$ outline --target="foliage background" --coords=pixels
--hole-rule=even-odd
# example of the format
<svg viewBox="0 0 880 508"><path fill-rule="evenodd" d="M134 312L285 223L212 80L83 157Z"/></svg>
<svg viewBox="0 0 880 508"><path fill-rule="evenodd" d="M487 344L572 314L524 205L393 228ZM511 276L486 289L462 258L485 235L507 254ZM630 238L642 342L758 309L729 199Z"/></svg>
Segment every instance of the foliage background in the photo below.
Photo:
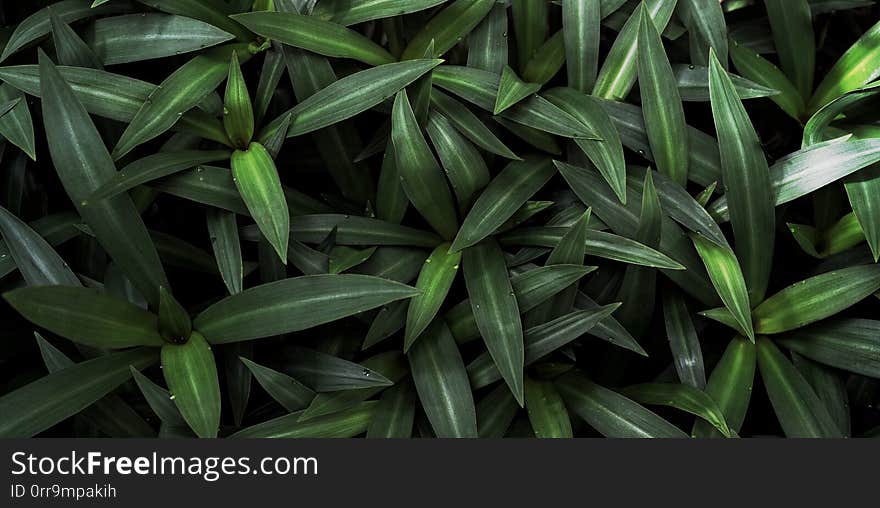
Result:
<svg viewBox="0 0 880 508"><path fill-rule="evenodd" d="M311 7L310 3L217 0L66 2L3 2L0 43L19 40L29 20L42 19L44 28L4 55L0 71L5 115L0 118L3 264L2 292L17 309L3 302L0 359L0 429L3 435L78 436L251 436L258 437L361 436L718 436L711 425L741 436L874 436L880 423L880 322L874 321L879 288L876 169L880 154L877 97L871 87L880 73L880 8L874 1L740 1L659 0L646 3L671 19L658 46L639 1L379 1L345 31L340 23L357 2L319 0L312 16L324 23L270 27L273 13L230 19L226 14ZM125 189L138 207L170 287L147 295L93 229L74 215L82 205L61 180L84 177L84 167L108 161L83 141L84 124L67 133L45 115L79 108L61 93L48 102L49 60L164 85L169 96L139 105L142 123L108 117L79 95L117 169L165 151L191 150L178 168L134 167L156 174ZM316 108L304 98L321 88L325 64L342 80L330 99L364 101L369 82L351 85L359 73L398 59L443 58L352 115L333 119L338 103L318 112L317 128L295 131ZM169 54L117 63L102 51L96 20L142 14L200 20L165 41L140 43ZM364 282L363 292L347 302L306 301L296 281L276 295L260 295L255 314L244 315L237 300L201 321L210 349L182 349L197 316L233 291L338 269L370 275L369 283L331 274L321 296L341 298ZM89 313L62 315L68 303L89 303L92 293L64 293L45 314L21 316L51 298L47 292L9 293L22 287L52 285L72 271L83 285L161 315L147 340L126 342L126 322L94 323L117 311L96 299ZM500 238L506 256L521 255L509 275L561 262L596 268L559 286L529 312L492 300L514 295L491 238ZM64 356L77 363L132 346L151 346L132 382L127 367L92 391L81 390L103 370L63 377ZM167 127L147 136L147 120L176 112L173 100L188 98L184 113L216 89L206 113L229 146ZM210 70L221 77L194 99L184 85L206 81L205 68L176 83L165 79L216 48L175 48L174 43L226 47L238 35L242 81L226 80L230 51ZM240 178L195 200L155 190L184 172L195 180L218 167L231 168ZM790 154L852 132L838 147L791 162L787 203L759 201ZM732 208L774 215L769 229L754 221L720 220L716 200L726 189ZM405 313L412 291L380 280L397 261L406 265L391 278L424 291L421 321ZM692 162L720 144L722 157L709 158L710 175L730 175L708 194ZM759 271L767 269L767 297L806 279L806 289L760 310ZM523 367L523 345L536 327L551 344L539 362ZM473 119L525 162L491 153L485 134L467 136L461 123ZM684 290L668 276L684 251L696 262L686 270L702 281ZM730 89L717 64L735 73L747 116L718 97ZM477 313L477 336L454 341L462 311ZM571 283L611 313L612 318L574 304ZM671 249L656 229L662 220L681 230L683 244ZM251 138L269 146L273 161L248 151L237 164L231 151L247 149ZM39 85L21 94L23 66L38 64ZM422 262L442 239L464 248L461 259L440 248L430 257L441 269ZM587 87L597 76L628 76L631 86ZM737 311L758 334L758 347L738 335ZM723 239L695 251L684 231ZM289 117L292 136L271 137L291 107L306 102ZM617 202L611 186L630 175L628 203ZM273 333L230 332L225 316L252 330L266 323ZM53 234L35 233L41 220L68 218ZM360 215L383 221L333 229L334 224ZM300 193L282 208L275 170L283 185ZM566 316L579 319L563 331L539 326ZM473 70L487 62L497 67L487 86ZM758 247L757 268L746 266L746 243ZM698 314L717 306L729 327ZM446 97L473 114L443 108L436 97ZM127 153L116 153L126 135L138 138ZM722 58L710 72L709 39ZM759 317L789 322L775 333ZM749 65L745 58L765 59L780 69ZM844 184L866 181L861 199ZM636 48L627 66L616 46ZM819 94L826 81L841 88L833 96ZM743 363L718 365L726 350ZM143 36L121 22L121 38ZM707 230L694 226L710 216L720 222ZM684 122L707 135L688 138ZM608 107L608 98L643 109ZM290 247L286 237L288 214L294 219ZM229 343L217 344L217 335L238 333ZM491 381L476 381L478 367L490 373ZM334 305L341 319L320 319ZM379 343L370 344L382 325L389 327ZM297 216L319 226L297 229ZM388 241L380 225L404 238ZM220 195L238 214L216 206ZM835 113L825 121L817 112L824 106ZM173 400L161 390L178 382ZM635 110L635 132L623 128ZM594 325L614 321L614 334ZM402 215L393 204L413 202ZM749 143L752 125L761 145ZM843 326L861 318L857 332ZM395 185L397 170L408 185Z"/></svg>

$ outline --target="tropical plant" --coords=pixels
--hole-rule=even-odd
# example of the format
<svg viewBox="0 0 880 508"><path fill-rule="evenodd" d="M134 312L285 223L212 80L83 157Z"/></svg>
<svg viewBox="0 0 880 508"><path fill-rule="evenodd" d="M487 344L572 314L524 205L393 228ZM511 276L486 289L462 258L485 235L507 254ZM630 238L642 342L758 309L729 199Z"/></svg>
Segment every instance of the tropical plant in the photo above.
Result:
<svg viewBox="0 0 880 508"><path fill-rule="evenodd" d="M0 167L0 274L4 304L0 436L229 437L728 437L783 434L790 437L870 436L880 434L880 319L874 320L880 294L880 6L873 0L175 0L46 0L0 3Z"/></svg>

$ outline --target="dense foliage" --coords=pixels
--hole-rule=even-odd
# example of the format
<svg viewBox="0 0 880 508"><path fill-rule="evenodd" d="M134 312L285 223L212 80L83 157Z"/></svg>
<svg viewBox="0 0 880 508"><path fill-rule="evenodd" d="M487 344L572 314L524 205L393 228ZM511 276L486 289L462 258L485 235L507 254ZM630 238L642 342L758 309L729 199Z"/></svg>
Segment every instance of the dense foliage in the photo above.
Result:
<svg viewBox="0 0 880 508"><path fill-rule="evenodd" d="M873 0L174 0L46 0L0 3L0 191L0 268L3 324L0 357L0 436L465 437L727 437L769 435L828 437L877 435L880 422L880 301L880 8Z"/></svg>

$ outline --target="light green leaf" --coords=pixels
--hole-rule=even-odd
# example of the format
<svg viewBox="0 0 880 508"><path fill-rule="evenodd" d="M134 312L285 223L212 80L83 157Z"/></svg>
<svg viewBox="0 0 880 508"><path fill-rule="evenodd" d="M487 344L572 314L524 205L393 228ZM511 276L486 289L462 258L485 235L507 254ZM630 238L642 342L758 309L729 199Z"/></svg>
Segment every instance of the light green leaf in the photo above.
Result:
<svg viewBox="0 0 880 508"><path fill-rule="evenodd" d="M684 112L675 78L658 31L643 2L641 9L638 37L638 56L637 60L639 87L647 135L658 171L682 186L687 184L688 162L688 140Z"/></svg>
<svg viewBox="0 0 880 508"><path fill-rule="evenodd" d="M790 285L767 299L753 310L753 316L756 334L774 334L792 330L834 315L850 307L880 289L880 265L864 265L845 268L824 273Z"/></svg>
<svg viewBox="0 0 880 508"><path fill-rule="evenodd" d="M406 331L404 345L404 352L408 351L412 345L434 318L444 302L457 274L461 258L461 252L449 252L450 243L443 243L437 247L425 261L415 286L421 293L409 300L409 305L406 320Z"/></svg>
<svg viewBox="0 0 880 508"><path fill-rule="evenodd" d="M193 431L201 438L213 438L217 436L219 426L221 406L221 397L217 370L213 354L209 345L200 333L194 332L185 344L165 344L161 349L163 374L174 401L184 419Z"/></svg>
<svg viewBox="0 0 880 508"><path fill-rule="evenodd" d="M730 311L736 321L746 333L750 340L754 341L754 334L750 312L749 295L739 261L733 251L728 247L720 246L697 234L692 234L691 238L708 271L711 280L723 302Z"/></svg>
<svg viewBox="0 0 880 508"><path fill-rule="evenodd" d="M714 52L710 52L710 92L713 115L719 140L725 196L730 202L731 217L736 243L736 257L740 260L751 303L760 303L766 291L771 265L774 240L775 222L770 181L770 172L755 129L734 89L728 74L721 66Z"/></svg>
<svg viewBox="0 0 880 508"><path fill-rule="evenodd" d="M274 162L264 147L256 142L252 142L246 151L237 150L233 153L231 161L233 178L243 200L263 235L275 250L282 262L286 264L290 226L289 211Z"/></svg>

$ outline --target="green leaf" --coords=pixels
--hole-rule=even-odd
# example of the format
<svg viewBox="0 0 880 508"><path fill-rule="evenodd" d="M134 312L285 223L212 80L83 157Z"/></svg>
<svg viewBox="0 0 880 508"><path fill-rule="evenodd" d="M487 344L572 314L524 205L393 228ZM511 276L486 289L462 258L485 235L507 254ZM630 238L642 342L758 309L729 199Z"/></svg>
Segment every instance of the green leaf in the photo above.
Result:
<svg viewBox="0 0 880 508"><path fill-rule="evenodd" d="M301 412L293 413L245 428L229 437L234 438L348 438L356 436L365 432L376 409L377 402L371 401L362 403L351 409L300 422Z"/></svg>
<svg viewBox="0 0 880 508"><path fill-rule="evenodd" d="M234 36L220 28L190 17L155 13L141 13L101 18L95 21L93 30L88 39L89 44L104 65L114 65L174 56L184 53L201 50L231 40Z"/></svg>
<svg viewBox="0 0 880 508"><path fill-rule="evenodd" d="M230 294L236 294L242 292L244 270L237 222L235 213L212 208L206 211L207 225L215 258L222 278Z"/></svg>
<svg viewBox="0 0 880 508"><path fill-rule="evenodd" d="M636 9L620 30L599 72L592 94L600 98L621 101L626 98L636 81L637 69L638 37L641 9ZM646 0L645 7L659 33L665 29L673 14L676 2L664 0Z"/></svg>
<svg viewBox="0 0 880 508"><path fill-rule="evenodd" d="M510 159L519 160L517 156L499 140L491 130L475 115L465 106L456 100L441 92L435 88L431 94L432 107L439 113L446 117L458 130L462 134L477 146L491 153Z"/></svg>
<svg viewBox="0 0 880 508"><path fill-rule="evenodd" d="M549 91L545 94L548 100L592 129L601 137L601 141L582 139L576 139L575 142L597 168L603 177L622 203L626 205L626 168L623 149L619 134L610 117L596 100L587 94L575 93L571 88L557 88Z"/></svg>
<svg viewBox="0 0 880 508"><path fill-rule="evenodd" d="M477 403L476 408L479 434L479 438L503 438L520 408L516 401L505 384L500 384Z"/></svg>
<svg viewBox="0 0 880 508"><path fill-rule="evenodd" d="M656 272L652 269L633 265L626 267L616 299L622 302L622 308L618 315L618 319L637 336L641 336L647 328L652 317L656 292ZM654 171L647 169L642 190L639 224L635 237L639 241L654 248L658 247L662 231L662 223L663 211L653 181L652 175Z"/></svg>
<svg viewBox="0 0 880 508"><path fill-rule="evenodd" d="M564 347L593 329L599 322L608 318L619 306L618 303L604 306L575 311L550 321L526 330L524 334L524 365L529 366L548 355ZM501 379L501 375L490 354L483 353L468 365L468 371L473 389L481 388Z"/></svg>
<svg viewBox="0 0 880 508"><path fill-rule="evenodd" d="M241 356L240 359L255 377L257 381L271 397L284 407L290 413L307 407L315 395L313 391L288 375L258 364Z"/></svg>
<svg viewBox="0 0 880 508"><path fill-rule="evenodd" d="M772 30L773 37L778 56L783 69L798 89L802 97L808 97L813 89L816 47L815 37L813 31L813 21L808 0L764 0L765 5Z"/></svg>
<svg viewBox="0 0 880 508"><path fill-rule="evenodd" d="M601 15L600 10L600 0L563 0L562 7L564 42L566 54L566 65L568 76L568 86L583 93L588 93L594 86L598 71Z"/></svg>
<svg viewBox="0 0 880 508"><path fill-rule="evenodd" d="M750 312L749 295L739 261L733 251L728 247L722 247L697 234L692 234L691 238L708 271L711 280L724 304L731 313L741 329L745 331L750 340L754 341L754 334Z"/></svg>
<svg viewBox="0 0 880 508"><path fill-rule="evenodd" d="M169 392L152 381L132 366L130 366L130 371L133 379L144 396L147 403L153 411L165 425L174 426L186 427L186 424L171 397Z"/></svg>
<svg viewBox="0 0 880 508"><path fill-rule="evenodd" d="M678 5L678 14L688 31L690 43L691 62L696 65L707 65L709 61L708 52L709 48L713 49L725 67L728 59L728 32L721 3L713 0L682 0Z"/></svg>
<svg viewBox="0 0 880 508"><path fill-rule="evenodd" d="M236 36L239 41L249 41L254 37L238 23L228 16L234 11L221 0L137 0L141 3L158 10L169 13L199 20L210 24Z"/></svg>
<svg viewBox="0 0 880 508"><path fill-rule="evenodd" d="M315 17L285 12L261 11L232 15L230 17L261 36L289 45L331 57L355 59L370 65L381 65L394 62L394 57L383 48L362 35L339 24L322 20Z"/></svg>
<svg viewBox="0 0 880 508"><path fill-rule="evenodd" d="M730 48L730 56L738 71L746 78L765 86L779 91L778 95L771 95L770 99L774 102L786 113L793 118L798 119L804 114L806 107L804 98L792 82L772 63L751 49L734 41Z"/></svg>
<svg viewBox="0 0 880 508"><path fill-rule="evenodd" d="M662 301L665 327L671 350L675 369L681 382L700 390L706 389L706 377L703 356L700 342L689 313L686 302L679 292L672 289L665 289L662 294Z"/></svg>
<svg viewBox="0 0 880 508"><path fill-rule="evenodd" d="M564 376L557 381L556 385L570 410L582 418L592 427L606 437L619 438L687 438L686 434L676 427L659 416L635 402L615 392L594 383L580 372L574 372Z"/></svg>
<svg viewBox="0 0 880 508"><path fill-rule="evenodd" d="M10 305L30 321L39 326L80 344L101 348L118 348L142 345L149 346L161 346L163 342L159 334L156 316L131 304L107 295L97 290L78 287L58 286L43 286L45 287L24 288L7 292L3 296Z"/></svg>
<svg viewBox="0 0 880 508"><path fill-rule="evenodd" d="M391 138L394 146L397 167L403 188L411 203L443 238L450 239L454 237L458 227L458 221L452 196L442 169L436 160L422 133L409 102L406 90L397 93L394 103Z"/></svg>
<svg viewBox="0 0 880 508"><path fill-rule="evenodd" d="M82 221L75 213L67 212L63 212L56 214L48 215L29 224L36 234L44 238L49 245L53 246L57 246L79 235L79 230L74 226ZM8 246L5 241L0 240L0 277L4 277L17 269L17 266Z"/></svg>
<svg viewBox="0 0 880 508"><path fill-rule="evenodd" d="M301 242L317 244L321 242L336 228L336 243L341 245L360 246L405 246L431 248L435 247L442 241L432 233L371 218L334 214L310 214L291 217L291 236ZM253 242L258 238L254 229L244 228L242 237Z"/></svg>
<svg viewBox="0 0 880 508"><path fill-rule="evenodd" d="M779 422L787 437L814 438L843 437L842 432L833 421L830 415L808 383L769 338L761 337L757 344L757 359L763 381Z"/></svg>
<svg viewBox="0 0 880 508"><path fill-rule="evenodd" d="M0 58L0 62L6 59L11 55L51 32L50 12L54 13L63 23L72 23L79 20L95 16L99 16L126 10L130 8L131 4L127 2L119 2L105 6L92 8L88 0L64 0L42 9L38 10L18 24L6 43Z"/></svg>
<svg viewBox="0 0 880 508"><path fill-rule="evenodd" d="M226 131L234 145L240 148L248 147L254 132L254 118L253 109L247 87L240 68L237 52L233 52L229 66L229 70L225 94L223 120Z"/></svg>
<svg viewBox="0 0 880 508"><path fill-rule="evenodd" d="M795 367L807 381L827 410L835 424L845 437L851 437L851 426L849 404L845 381L836 370L816 363L796 353L792 353L792 359Z"/></svg>
<svg viewBox="0 0 880 508"><path fill-rule="evenodd" d="M508 276L503 252L494 240L490 239L468 248L463 252L464 277L475 321L487 348L505 381L519 403L523 405L523 376L524 358L523 329L516 297Z"/></svg>
<svg viewBox="0 0 880 508"><path fill-rule="evenodd" d="M75 286L81 286L80 281L67 264L55 251L47 241L29 226L0 205L0 233L5 241L9 254L20 271L26 283L30 286L58 285Z"/></svg>
<svg viewBox="0 0 880 508"><path fill-rule="evenodd" d="M774 334L792 330L834 315L850 307L880 289L880 266L872 265L864 265L845 268L824 273L790 285L767 299L753 310L753 316L756 332L760 334Z"/></svg>
<svg viewBox="0 0 880 508"><path fill-rule="evenodd" d="M226 150L203 151L187 150L179 151L159 152L130 163L99 187L89 196L87 203L89 204L117 196L138 186L185 170L211 162L229 158L230 152Z"/></svg>
<svg viewBox="0 0 880 508"><path fill-rule="evenodd" d="M158 319L158 325L159 333L165 341L174 344L178 344L186 342L190 337L192 330L192 324L188 313L166 288L160 287L160 297Z"/></svg>
<svg viewBox="0 0 880 508"><path fill-rule="evenodd" d="M153 429L135 410L119 397L114 395L108 395L83 410L80 414L83 418L108 435L114 437L125 437L146 438L155 436ZM41 356L51 374L76 365L73 361L43 338L40 334L35 332L34 334L39 347ZM132 372L140 374L136 369L131 368Z"/></svg>
<svg viewBox="0 0 880 508"><path fill-rule="evenodd" d="M50 23L52 30L52 37L59 63L63 65L94 68L100 69L102 66L98 58L83 40L66 24L55 15L54 11L50 11Z"/></svg>
<svg viewBox="0 0 880 508"><path fill-rule="evenodd" d="M844 186L855 216L858 220L860 228L870 248L875 262L880 258L880 224L876 219L880 205L877 194L880 190L880 166L876 164L847 178Z"/></svg>
<svg viewBox="0 0 880 508"><path fill-rule="evenodd" d="M880 76L880 43L880 21L870 28L841 56L816 89L809 103L809 112L813 113L843 94L863 86Z"/></svg>
<svg viewBox="0 0 880 508"><path fill-rule="evenodd" d="M436 320L426 331L418 342L414 344L408 355L413 377L420 402L436 435L442 438L477 438L476 412L470 386L462 359L452 334L442 320Z"/></svg>
<svg viewBox="0 0 880 508"><path fill-rule="evenodd" d="M771 265L774 240L775 221L770 182L770 172L757 135L728 75L712 52L710 52L710 92L713 115L719 140L725 196L729 200L737 254L748 289L750 301L756 303L761 301L766 291Z"/></svg>
<svg viewBox="0 0 880 508"><path fill-rule="evenodd" d="M518 60L521 69L528 62L546 38L548 29L548 3L540 0L514 0L511 2L514 33L516 37L518 53Z"/></svg>
<svg viewBox="0 0 880 508"><path fill-rule="evenodd" d="M139 370L150 366L158 359L154 349L138 348L132 350L107 355L77 364L36 380L0 397L0 408L5 416L0 426L0 435L7 438L18 437L31 437L74 415L103 397L130 378L129 365Z"/></svg>
<svg viewBox="0 0 880 508"><path fill-rule="evenodd" d="M875 378L880 377L880 322L866 319L840 319L817 324L782 336L775 341L790 350L825 365Z"/></svg>
<svg viewBox="0 0 880 508"><path fill-rule="evenodd" d="M234 181L249 211L263 235L275 250L282 262L286 264L290 225L289 211L275 164L270 155L262 145L253 141L246 151L237 150L232 154L231 164Z"/></svg>
<svg viewBox="0 0 880 508"><path fill-rule="evenodd" d="M476 201L459 229L450 250L459 251L478 243L489 236L513 216L516 211L548 182L557 171L549 158L510 162L489 184Z"/></svg>
<svg viewBox="0 0 880 508"><path fill-rule="evenodd" d="M500 74L504 65L508 63L509 58L508 41L508 18L507 14L508 6L496 3L487 15L468 36L468 53L467 66Z"/></svg>
<svg viewBox="0 0 880 508"><path fill-rule="evenodd" d="M536 437L541 438L569 438L573 437L569 416L562 398L554 385L551 381L535 380L526 377L525 384L525 406Z"/></svg>
<svg viewBox="0 0 880 508"><path fill-rule="evenodd" d="M493 114L497 115L501 113L527 97L534 94L540 90L541 86L537 83L527 83L518 77L513 69L508 66L504 66L498 88L498 93L494 107Z"/></svg>
<svg viewBox="0 0 880 508"><path fill-rule="evenodd" d="M461 41L467 34L471 32L490 11L495 4L495 0L456 0L434 16L415 34L401 55L401 60L409 60L422 57L430 45L434 46L434 57L438 57L444 54Z"/></svg>
<svg viewBox="0 0 880 508"><path fill-rule="evenodd" d="M442 60L414 60L383 65L358 72L341 79L322 89L272 121L275 123L288 114L292 115L291 125L287 133L288 137L298 136L321 129L352 117L381 103L391 95L404 88L440 64ZM267 126L264 130L268 130L271 126Z"/></svg>
<svg viewBox="0 0 880 508"><path fill-rule="evenodd" d="M646 129L650 144L659 172L668 176L682 187L687 184L688 160L688 140L684 112L675 78L664 49L660 36L643 3L641 10L638 37L638 78Z"/></svg>
<svg viewBox="0 0 880 508"><path fill-rule="evenodd" d="M443 243L436 248L426 260L415 286L421 293L409 300L409 305L406 320L406 331L404 343L404 352L408 351L434 318L444 302L457 274L462 255L458 252L449 252L450 243Z"/></svg>
<svg viewBox="0 0 880 508"><path fill-rule="evenodd" d="M880 139L853 140L849 135L839 138L810 146L793 153L777 161L770 171L770 189L773 202L776 206L784 204L811 193L835 181L880 161ZM728 198L725 194L710 205L709 212L720 222L727 221L730 217Z"/></svg>
<svg viewBox="0 0 880 508"><path fill-rule="evenodd" d="M501 118L551 134L572 138L600 139L592 130L542 97L536 95L522 101L501 114ZM434 84L455 94L489 112L493 111L498 92L500 76L494 73L466 67L445 65L436 69L433 74Z"/></svg>
<svg viewBox="0 0 880 508"><path fill-rule="evenodd" d="M708 67L678 64L672 66L680 96L683 101L700 102L706 102L710 101ZM766 97L773 99L781 92L777 90L742 77L729 73L738 95L743 100L748 99Z"/></svg>
<svg viewBox="0 0 880 508"><path fill-rule="evenodd" d="M477 149L458 131L447 117L436 111L431 111L426 129L456 196L460 211L465 212L469 210L479 191L489 183L490 175L486 163Z"/></svg>
<svg viewBox="0 0 880 508"><path fill-rule="evenodd" d="M150 95L157 89L155 85L125 76L94 69L61 66L56 69L71 87L75 96L89 113L124 122L130 122ZM220 121L207 115L202 111L192 110L182 116L173 128L191 131L205 138L222 143L229 143ZM21 65L0 68L0 79L28 94L42 97L41 83L38 65Z"/></svg>
<svg viewBox="0 0 880 508"><path fill-rule="evenodd" d="M168 284L157 253L131 200L125 195L86 206L82 204L99 186L115 175L115 167L91 119L69 86L49 59L43 53L40 57L41 90L43 115L52 160L65 189L79 213L94 233L103 247L148 300L154 303L158 302L158 287Z"/></svg>
<svg viewBox="0 0 880 508"><path fill-rule="evenodd" d="M311 15L323 19L347 26L358 24L369 21L397 16L422 11L441 4L445 0L370 0L354 2L347 0L323 0L314 7Z"/></svg>
<svg viewBox="0 0 880 508"><path fill-rule="evenodd" d="M731 437L731 433L724 418L723 414L717 403L707 394L703 391L688 385L680 384L654 383L646 383L628 387L622 390L622 394L641 404L670 406L688 412L701 418L713 426L726 437Z"/></svg>
<svg viewBox="0 0 880 508"><path fill-rule="evenodd" d="M303 330L327 323L398 300L414 296L418 293L414 288L395 282L362 275L347 275L323 275L296 277L251 288L213 304L195 318L193 327L202 333L214 344L243 341Z"/></svg>
<svg viewBox="0 0 880 508"><path fill-rule="evenodd" d="M622 205L614 193L607 191L598 172L557 162L557 167L574 193L600 217L615 233L631 237L637 233L639 217L637 211L641 201L636 197L641 194L640 183L637 178L628 178L627 182L629 195L626 206ZM659 250L675 257L675 262L685 266L687 270L671 270L663 273L681 287L707 305L717 302L717 297L700 260L684 232L671 219L662 219Z"/></svg>
<svg viewBox="0 0 880 508"><path fill-rule="evenodd" d="M8 101L19 99L12 109L0 117L0 135L14 145L18 147L28 155L32 160L36 160L36 154L35 141L32 118L24 94L7 83L3 83L0 87L0 101Z"/></svg>
<svg viewBox="0 0 880 508"><path fill-rule="evenodd" d="M805 124L802 147L806 147L834 137L830 131L830 125L848 112L854 109L864 102L868 102L873 97L880 92L880 82L875 82L868 85L849 91L825 105L813 114Z"/></svg>
<svg viewBox="0 0 880 508"><path fill-rule="evenodd" d="M756 349L755 344L742 338L734 338L729 344L722 357L716 365L710 376L705 390L718 404L730 429L734 432L739 432L748 409L756 366ZM693 430L693 436L699 438L718 437L723 436L708 423L703 421L696 421Z"/></svg>
<svg viewBox="0 0 880 508"><path fill-rule="evenodd" d="M364 367L371 373L370 378L375 374L386 379L388 383L338 391L321 393L317 395L303 414L300 420L304 420L347 409L375 396L387 389L390 383L398 384L409 372L409 370L405 356L399 351L388 351L368 358L360 365L362 375Z"/></svg>
<svg viewBox="0 0 880 508"><path fill-rule="evenodd" d="M521 313L528 312L558 293L595 269L594 267L587 267L575 265L551 265L530 270L509 278L516 296L518 307ZM457 341L463 343L480 337L470 301L465 300L454 307L445 315L445 319Z"/></svg>
<svg viewBox="0 0 880 508"><path fill-rule="evenodd" d="M291 353L285 362L285 368L299 380L317 392L336 392L389 386L394 383L376 370L367 367L332 355L309 349L298 347L292 347L287 351Z"/></svg>
<svg viewBox="0 0 880 508"><path fill-rule="evenodd" d="M238 52L242 59L250 58L251 54L244 44L231 44L215 48L195 57L176 70L149 94L132 118L113 150L113 159L119 159L138 146L157 137L173 127L187 111L199 104L210 92L214 91L227 75L229 57L232 52Z"/></svg>
<svg viewBox="0 0 880 508"><path fill-rule="evenodd" d="M413 425L416 407L416 393L412 382L404 381L384 391L381 396L367 430L366 438L404 439L412 436Z"/></svg>
<svg viewBox="0 0 880 508"><path fill-rule="evenodd" d="M660 173L653 173L653 178L663 211L671 218L692 232L699 234L720 246L728 246L727 240L717 223L701 204L691 197L685 189Z"/></svg>
<svg viewBox="0 0 880 508"><path fill-rule="evenodd" d="M631 264L671 270L684 270L684 266L660 252L634 240L602 231L589 230L586 241L586 254ZM518 229L501 236L500 240L503 245L510 245L546 247L555 247L568 228L558 227L535 227Z"/></svg>
<svg viewBox="0 0 880 508"><path fill-rule="evenodd" d="M161 347L163 374L174 401L184 419L192 430L201 438L216 438L220 422L221 400L217 369L211 347L200 333L194 331L185 344L166 344Z"/></svg>

